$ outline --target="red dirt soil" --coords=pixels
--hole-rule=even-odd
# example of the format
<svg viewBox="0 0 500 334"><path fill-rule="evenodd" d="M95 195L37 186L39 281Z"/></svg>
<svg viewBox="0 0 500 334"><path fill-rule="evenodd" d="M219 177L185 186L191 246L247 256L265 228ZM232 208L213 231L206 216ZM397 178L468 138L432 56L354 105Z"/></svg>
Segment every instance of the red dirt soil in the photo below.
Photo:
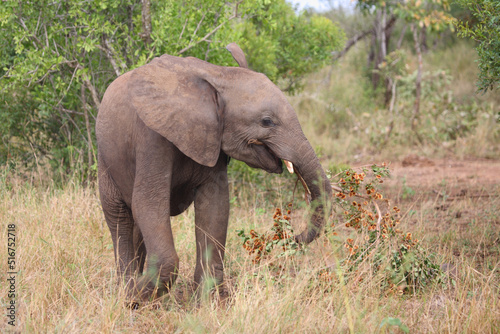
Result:
<svg viewBox="0 0 500 334"><path fill-rule="evenodd" d="M392 185L401 184L405 182L407 186L416 189L430 189L437 188L441 185L445 185L462 193L462 196L471 191L488 190L486 191L497 190L500 186L500 160L490 160L482 159L470 160L440 159L432 160L414 155L409 155L400 162L393 162L390 166L392 176L388 183Z"/></svg>

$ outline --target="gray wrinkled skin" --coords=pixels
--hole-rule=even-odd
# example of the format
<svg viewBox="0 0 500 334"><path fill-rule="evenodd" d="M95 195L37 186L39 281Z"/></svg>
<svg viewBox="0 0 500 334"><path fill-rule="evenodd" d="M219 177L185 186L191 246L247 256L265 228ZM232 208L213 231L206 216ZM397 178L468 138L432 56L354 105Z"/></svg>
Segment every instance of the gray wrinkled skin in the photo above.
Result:
<svg viewBox="0 0 500 334"><path fill-rule="evenodd" d="M312 195L313 212L309 226L295 238L300 242L311 242L318 234L329 210L323 205L331 194L330 184L312 148L303 133L295 113L283 94L266 76L247 69L244 54L236 44L232 43L227 47L241 67L220 67L195 58L181 58L165 55L119 77L109 86L103 98L96 123L99 187L103 210L112 237L120 281L126 282L130 297L150 298L156 287L161 292L167 291L175 279L179 264L170 223L170 217L180 214L194 201L195 213L197 256L194 280L199 284L207 277L213 277L218 285L223 282L223 262L229 212L227 169L228 157L244 161L251 167L260 168L272 173L282 173L282 158L290 161L305 180ZM146 257L155 277L142 276Z"/></svg>

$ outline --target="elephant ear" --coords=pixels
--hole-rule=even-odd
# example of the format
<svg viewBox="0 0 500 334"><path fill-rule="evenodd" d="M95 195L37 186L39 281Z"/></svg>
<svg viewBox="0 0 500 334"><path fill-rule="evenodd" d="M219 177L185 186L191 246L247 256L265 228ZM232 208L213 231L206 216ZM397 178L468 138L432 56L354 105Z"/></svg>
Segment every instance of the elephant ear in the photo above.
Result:
<svg viewBox="0 0 500 334"><path fill-rule="evenodd" d="M215 88L197 74L196 68L208 64L195 59L180 58L164 55L141 67L134 70L128 84L131 102L137 114L146 126L158 133L174 144L183 153L198 163L212 168L217 162L221 148L222 130L222 102L218 93Z"/></svg>
<svg viewBox="0 0 500 334"><path fill-rule="evenodd" d="M233 57L240 67L247 68L248 70L248 66L246 58L244 53L240 47L235 43L231 43L225 47L231 53Z"/></svg>

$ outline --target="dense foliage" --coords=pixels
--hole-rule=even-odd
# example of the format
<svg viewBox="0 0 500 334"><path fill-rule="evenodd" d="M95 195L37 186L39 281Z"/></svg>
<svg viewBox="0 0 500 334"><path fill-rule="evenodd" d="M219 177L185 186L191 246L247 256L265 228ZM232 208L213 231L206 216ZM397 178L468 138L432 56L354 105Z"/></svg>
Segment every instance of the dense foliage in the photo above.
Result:
<svg viewBox="0 0 500 334"><path fill-rule="evenodd" d="M0 163L5 163L11 156L28 164L50 162L53 168L62 168L63 174L73 169L90 173L95 166L94 123L102 96L106 88L117 76L148 62L153 58L165 53L181 56L194 56L219 65L237 65L224 47L231 42L238 42L248 54L251 68L266 74L283 88L292 91L300 87L300 82L304 75L326 64L334 51L342 45L343 33L329 20L306 13L297 14L284 0L275 1L261 0L232 1L212 0L183 2L179 1L100 0L96 1L68 0L22 2L24 1L2 1L0 9L0 103L2 111L0 115L0 131L3 144L0 148Z"/></svg>
<svg viewBox="0 0 500 334"><path fill-rule="evenodd" d="M479 57L479 66L480 72L479 76L478 89L484 92L497 86L500 81L500 2L496 0L458 0L457 2L464 8L469 10L475 22L470 24L468 20L462 20L457 22L458 31L460 36L465 37L469 37L478 43L477 50Z"/></svg>

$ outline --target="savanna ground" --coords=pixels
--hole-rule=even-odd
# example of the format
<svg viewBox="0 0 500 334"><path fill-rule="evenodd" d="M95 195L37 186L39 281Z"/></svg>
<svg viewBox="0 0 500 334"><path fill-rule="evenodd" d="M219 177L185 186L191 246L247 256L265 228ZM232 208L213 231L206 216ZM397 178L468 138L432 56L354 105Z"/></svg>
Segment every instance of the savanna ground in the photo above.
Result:
<svg viewBox="0 0 500 334"><path fill-rule="evenodd" d="M137 310L126 308L123 290L117 287L112 244L100 206L95 185L82 186L78 179L70 179L61 186L50 181L51 175L41 165L37 171L23 173L13 164L3 168L0 180L0 217L3 238L0 248L5 269L8 224L16 224L17 298L18 315L15 332L97 332L237 332L260 333L283 332L339 332L372 333L377 332L500 333L500 162L498 154L498 96L473 97L475 75L472 49L460 44L443 54L434 53L426 59L427 69L438 71L434 64L447 63L431 58L456 56L453 64L455 76L448 82L434 88L434 93L449 92L460 116L462 102L474 98L476 121L467 132L455 127L445 136L448 123L455 124L454 115L431 114L427 120L425 110L440 109L439 101L425 106L421 121L424 143L412 141L404 110L412 108L402 99L391 136L386 140L384 134L392 116L385 110L376 109L366 95L355 70L362 59L355 53L328 73L329 69L311 77L304 92L290 99L301 119L305 132L320 155L325 168L336 170L386 161L390 166L393 175L382 184L383 195L401 209L400 228L418 238L422 247L434 255L433 261L442 268L447 281L430 285L418 291L388 291L377 276L368 274L363 280L349 280L338 263L345 257L345 239L358 237L355 232L338 221L335 236L325 234L308 246L306 254L281 257L273 254L256 265L243 248L237 229L264 231L272 227L274 207L284 208L292 198L295 178L289 175L274 176L248 169L234 162L231 178L232 197L225 266L226 288L230 296L222 301L207 295L200 302L191 301L186 291L194 272L195 246L192 208L172 220L180 266L176 290L159 303L146 303ZM301 189L296 190L292 224L300 224L305 212ZM0 293L4 313L7 297L6 269L0 273ZM12 330L5 317L0 323L2 331ZM327 280L318 273L327 268L332 274ZM426 122L432 123L438 129L426 132ZM325 83L326 74L331 74L331 82ZM415 64L410 56L409 67Z"/></svg>

